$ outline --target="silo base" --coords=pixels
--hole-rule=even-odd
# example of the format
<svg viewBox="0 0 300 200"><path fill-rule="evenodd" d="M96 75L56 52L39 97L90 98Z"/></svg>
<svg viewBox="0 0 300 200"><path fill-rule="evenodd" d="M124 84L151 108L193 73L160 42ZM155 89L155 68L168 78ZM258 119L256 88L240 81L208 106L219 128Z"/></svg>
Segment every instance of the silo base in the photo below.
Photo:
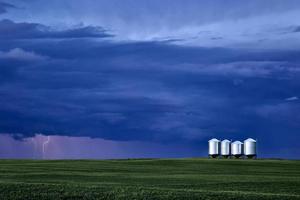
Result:
<svg viewBox="0 0 300 200"><path fill-rule="evenodd" d="M216 158L220 155L215 154L213 155L209 155L210 158Z"/></svg>
<svg viewBox="0 0 300 200"><path fill-rule="evenodd" d="M221 157L226 159L231 157L228 155L224 155Z"/></svg>
<svg viewBox="0 0 300 200"><path fill-rule="evenodd" d="M247 155L245 156L249 159L256 159L257 155Z"/></svg>
<svg viewBox="0 0 300 200"><path fill-rule="evenodd" d="M234 158L237 159L241 158L243 156L241 155L233 155Z"/></svg>

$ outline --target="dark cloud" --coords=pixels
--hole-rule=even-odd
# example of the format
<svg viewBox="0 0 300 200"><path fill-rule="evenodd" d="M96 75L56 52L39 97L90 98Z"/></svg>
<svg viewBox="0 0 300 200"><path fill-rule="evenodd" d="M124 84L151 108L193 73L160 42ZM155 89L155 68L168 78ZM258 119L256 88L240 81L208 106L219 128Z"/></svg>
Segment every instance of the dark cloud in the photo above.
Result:
<svg viewBox="0 0 300 200"><path fill-rule="evenodd" d="M2 2L0 2L0 14L6 13L7 11L7 9L13 8L17 8L13 5L8 3Z"/></svg>
<svg viewBox="0 0 300 200"><path fill-rule="evenodd" d="M285 34L297 33L300 32L300 26L296 25L290 25L292 26L287 26L279 28L275 28L275 31L276 33Z"/></svg>
<svg viewBox="0 0 300 200"><path fill-rule="evenodd" d="M35 41L19 41L3 42L2 48L8 49L1 52L11 52L12 46L17 46L25 51L48 57L48 59L27 63L21 60L3 60L0 69L7 73L9 78L0 85L1 102L0 133L17 133L27 137L37 133L74 136L86 136L117 140L149 140L169 143L178 141L201 142L212 136L238 139L250 136L266 140L270 139L268 132L272 132L272 141L281 141L282 126L289 129L290 137L296 139L299 119L289 120L300 107L295 104L288 105L288 109L283 109L267 114L269 119L264 115L272 106L285 102L285 98L299 95L300 82L298 78L299 74L298 59L293 56L297 51L262 51L238 50L219 48L183 47L162 42L109 42L79 39L52 42L47 40ZM284 124L278 123L280 117Z"/></svg>
<svg viewBox="0 0 300 200"><path fill-rule="evenodd" d="M48 26L36 23L26 23L28 22L17 23L7 19L0 21L0 39L60 39L71 38L100 38L113 37L109 34L104 29L100 27L88 26L83 26L75 28L72 28L64 30L55 30Z"/></svg>
<svg viewBox="0 0 300 200"><path fill-rule="evenodd" d="M293 32L297 33L300 32L300 26L295 26L297 27L293 27L292 33Z"/></svg>
<svg viewBox="0 0 300 200"><path fill-rule="evenodd" d="M15 48L8 51L0 51L0 86L2 84L1 83L10 82L20 78L18 75L19 70L23 68L21 67L26 67L30 66L35 63L44 61L49 58L45 56L43 56L31 51L27 51L19 48Z"/></svg>
<svg viewBox="0 0 300 200"><path fill-rule="evenodd" d="M80 136L125 141L153 141L161 143L188 143L198 147L198 145L206 146L206 139L213 137L240 139L251 136L266 142L274 147L278 141L282 142L283 149L299 139L298 133L300 121L296 114L300 109L298 101L287 101L286 98L299 96L300 86L299 76L300 74L298 50L257 50L224 48L192 47L175 45L170 41L150 41L146 42L99 40L94 39L110 37L104 29L93 27L83 27L58 31L42 24L28 23L18 23L8 20L1 20L0 25L0 114L0 133L8 133L20 138L33 136L38 133L49 135ZM288 130L289 137L285 139L281 138L283 130Z"/></svg>

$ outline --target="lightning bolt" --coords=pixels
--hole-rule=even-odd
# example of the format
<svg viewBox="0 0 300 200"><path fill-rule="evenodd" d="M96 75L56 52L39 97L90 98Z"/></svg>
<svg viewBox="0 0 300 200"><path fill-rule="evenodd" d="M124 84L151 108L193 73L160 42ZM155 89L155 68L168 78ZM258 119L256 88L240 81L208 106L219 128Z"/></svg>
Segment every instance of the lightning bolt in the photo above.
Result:
<svg viewBox="0 0 300 200"><path fill-rule="evenodd" d="M36 154L36 142L34 138L33 137L29 140L32 142L34 149L33 154L33 158L35 158Z"/></svg>
<svg viewBox="0 0 300 200"><path fill-rule="evenodd" d="M43 142L42 146L43 160L45 158L45 154L46 146L50 141L51 140L50 136L47 136L47 140L44 142Z"/></svg>

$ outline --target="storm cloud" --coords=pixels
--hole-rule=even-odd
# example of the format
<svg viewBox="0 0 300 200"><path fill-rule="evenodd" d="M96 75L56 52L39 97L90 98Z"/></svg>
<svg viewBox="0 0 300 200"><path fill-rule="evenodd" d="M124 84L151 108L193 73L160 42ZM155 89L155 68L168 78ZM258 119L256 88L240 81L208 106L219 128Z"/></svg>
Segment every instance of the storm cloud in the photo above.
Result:
<svg viewBox="0 0 300 200"><path fill-rule="evenodd" d="M200 141L209 136L222 133L230 135L243 134L245 128L259 134L256 127L251 127L253 121L259 121L262 115L256 111L260 105L284 102L284 98L298 94L299 88L297 60L285 60L285 54L290 56L290 52L252 52L213 48L201 48L183 47L167 43L153 42L135 42L119 43L103 41L77 40L58 42L54 45L47 41L38 43L26 42L22 44L17 42L21 49L29 49L49 58L22 65L16 62L15 74L17 78L3 84L0 89L3 96L1 118L1 132L22 133L24 137L32 136L36 133L97 137L114 140L155 140L167 142L183 139L194 141ZM6 65L13 64L12 60L7 60ZM295 110L300 109L295 105L291 105ZM258 131L264 132L267 126ZM269 62L265 61L265 57L269 57ZM283 116L287 118L289 114Z"/></svg>

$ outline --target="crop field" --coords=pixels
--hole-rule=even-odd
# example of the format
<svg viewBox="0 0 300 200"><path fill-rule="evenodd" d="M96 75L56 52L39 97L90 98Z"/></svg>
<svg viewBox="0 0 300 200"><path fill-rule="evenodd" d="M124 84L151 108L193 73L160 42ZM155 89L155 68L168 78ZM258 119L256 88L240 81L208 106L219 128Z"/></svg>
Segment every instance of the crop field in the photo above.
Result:
<svg viewBox="0 0 300 200"><path fill-rule="evenodd" d="M300 199L300 161L278 160L264 160L188 159L135 159L131 160L58 160L48 161L26 160L0 160L0 200L34 200L53 199L57 200L78 199L154 199L204 199L202 200L217 199L223 200L230 199L276 199L280 200L291 199Z"/></svg>

